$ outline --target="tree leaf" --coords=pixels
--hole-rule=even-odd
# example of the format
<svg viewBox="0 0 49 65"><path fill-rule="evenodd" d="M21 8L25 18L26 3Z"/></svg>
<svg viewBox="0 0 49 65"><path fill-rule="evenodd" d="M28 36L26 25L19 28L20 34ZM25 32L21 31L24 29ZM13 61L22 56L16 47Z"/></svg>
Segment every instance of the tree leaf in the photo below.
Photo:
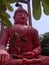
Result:
<svg viewBox="0 0 49 65"><path fill-rule="evenodd" d="M42 4L44 13L47 15L49 15L49 0L42 0Z"/></svg>
<svg viewBox="0 0 49 65"><path fill-rule="evenodd" d="M49 15L49 10L45 9L43 10L46 15Z"/></svg>
<svg viewBox="0 0 49 65"><path fill-rule="evenodd" d="M0 22L9 27L12 27L12 25L9 19L5 17L1 14L0 13L0 17L1 21Z"/></svg>
<svg viewBox="0 0 49 65"><path fill-rule="evenodd" d="M13 9L10 4L7 4L7 6L8 10L13 11Z"/></svg>
<svg viewBox="0 0 49 65"><path fill-rule="evenodd" d="M0 9L4 10L5 12L6 8L6 6L5 5L1 0L0 5ZM1 10L1 12L2 12L2 11Z"/></svg>
<svg viewBox="0 0 49 65"><path fill-rule="evenodd" d="M10 15L5 11L0 8L0 10L1 14L7 18L10 18Z"/></svg>
<svg viewBox="0 0 49 65"><path fill-rule="evenodd" d="M32 0L32 5L33 9L32 7L33 11L33 17L37 20L39 20L41 16L41 7L40 0Z"/></svg>
<svg viewBox="0 0 49 65"><path fill-rule="evenodd" d="M9 1L7 0L2 0L7 8L11 11L13 11L13 10L12 6L11 6Z"/></svg>
<svg viewBox="0 0 49 65"><path fill-rule="evenodd" d="M19 0L9 0L10 3L14 3L18 1Z"/></svg>

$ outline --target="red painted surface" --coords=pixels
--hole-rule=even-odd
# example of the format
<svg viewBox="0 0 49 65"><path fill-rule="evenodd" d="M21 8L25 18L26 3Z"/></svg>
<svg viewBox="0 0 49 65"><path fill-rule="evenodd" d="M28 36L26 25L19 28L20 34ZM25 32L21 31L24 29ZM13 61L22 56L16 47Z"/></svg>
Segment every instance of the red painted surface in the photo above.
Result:
<svg viewBox="0 0 49 65"><path fill-rule="evenodd" d="M43 56L39 55L41 54L41 48L38 34L38 31L34 28L28 25L27 26L28 14L22 7L21 5L16 11L14 15L14 25L10 28L12 29L6 28L5 30L0 41L0 65L8 65L6 64L11 65L49 65L49 57L47 56ZM13 32L18 33L20 37L25 39L26 41L25 42L20 39L21 38L16 38L15 42L14 44L13 36ZM8 53L5 49L6 43L7 45L8 38L10 38L10 43L9 50Z"/></svg>

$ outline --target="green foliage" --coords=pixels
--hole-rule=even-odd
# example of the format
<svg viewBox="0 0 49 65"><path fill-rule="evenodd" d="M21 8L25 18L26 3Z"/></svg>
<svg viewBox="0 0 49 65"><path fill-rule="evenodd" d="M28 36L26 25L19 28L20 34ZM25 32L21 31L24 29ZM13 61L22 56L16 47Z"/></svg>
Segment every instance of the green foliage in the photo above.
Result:
<svg viewBox="0 0 49 65"><path fill-rule="evenodd" d="M13 26L12 25L8 18L7 19L5 15L4 17L1 13L0 15L1 21L0 22L9 27Z"/></svg>
<svg viewBox="0 0 49 65"><path fill-rule="evenodd" d="M7 9L11 11L13 11L13 8L11 6L9 1L7 0L0 0L0 19L1 21L0 22L9 27L13 26L12 25L10 21L9 20L10 16L6 11Z"/></svg>
<svg viewBox="0 0 49 65"><path fill-rule="evenodd" d="M40 39L42 40L41 41L42 45L40 46L45 47L47 45L49 45L49 33L46 33L42 35L44 37Z"/></svg>
<svg viewBox="0 0 49 65"><path fill-rule="evenodd" d="M42 54L45 55L49 55L49 32L44 34L41 36L41 42Z"/></svg>
<svg viewBox="0 0 49 65"><path fill-rule="evenodd" d="M18 1L19 0L9 0L10 3L14 3Z"/></svg>
<svg viewBox="0 0 49 65"><path fill-rule="evenodd" d="M42 0L43 10L46 15L49 15L49 0Z"/></svg>
<svg viewBox="0 0 49 65"><path fill-rule="evenodd" d="M49 0L32 0L32 5L33 13L33 17L37 20L39 20L41 16L42 12L41 11L41 5L42 5L44 13L47 15L49 15Z"/></svg>
<svg viewBox="0 0 49 65"><path fill-rule="evenodd" d="M40 19L41 15L41 7L40 0L32 0L33 12L33 16L36 20Z"/></svg>
<svg viewBox="0 0 49 65"><path fill-rule="evenodd" d="M2 0L2 3L4 3L6 7L7 8L9 9L7 10L13 11L13 8L11 6L9 1L7 0Z"/></svg>

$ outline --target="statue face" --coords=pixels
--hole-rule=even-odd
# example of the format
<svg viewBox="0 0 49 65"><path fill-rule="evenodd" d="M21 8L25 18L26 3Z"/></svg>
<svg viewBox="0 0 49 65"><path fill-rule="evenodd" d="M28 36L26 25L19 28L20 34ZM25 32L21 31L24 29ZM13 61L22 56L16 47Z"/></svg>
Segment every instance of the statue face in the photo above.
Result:
<svg viewBox="0 0 49 65"><path fill-rule="evenodd" d="M17 12L14 20L16 21L13 23L18 24L27 24L27 21L28 17L26 13L22 12Z"/></svg>

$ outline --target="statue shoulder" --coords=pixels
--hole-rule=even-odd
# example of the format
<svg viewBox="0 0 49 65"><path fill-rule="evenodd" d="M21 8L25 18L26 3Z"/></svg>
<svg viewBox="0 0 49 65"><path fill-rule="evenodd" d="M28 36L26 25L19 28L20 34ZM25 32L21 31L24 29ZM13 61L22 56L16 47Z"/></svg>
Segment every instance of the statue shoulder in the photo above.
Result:
<svg viewBox="0 0 49 65"><path fill-rule="evenodd" d="M28 28L29 30L34 32L38 32L39 31L35 28L31 26L28 26Z"/></svg>

